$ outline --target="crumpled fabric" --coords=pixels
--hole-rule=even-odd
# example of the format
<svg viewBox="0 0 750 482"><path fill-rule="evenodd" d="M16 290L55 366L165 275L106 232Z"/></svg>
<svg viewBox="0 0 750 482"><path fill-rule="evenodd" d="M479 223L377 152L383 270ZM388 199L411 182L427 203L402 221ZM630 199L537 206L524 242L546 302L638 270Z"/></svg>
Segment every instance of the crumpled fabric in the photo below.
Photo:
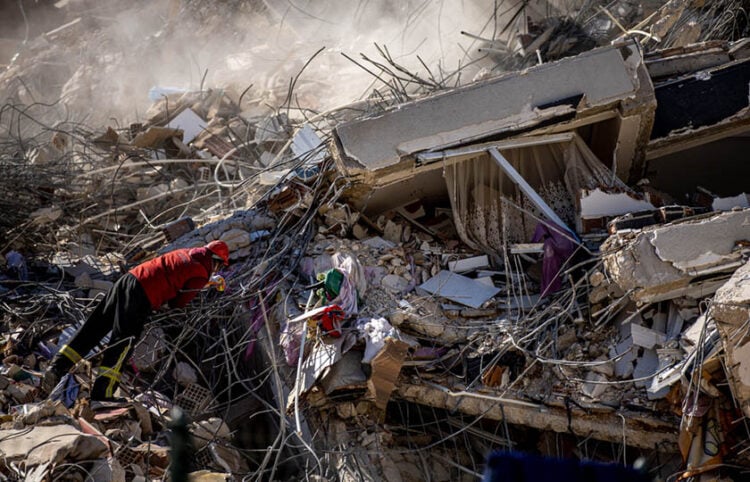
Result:
<svg viewBox="0 0 750 482"><path fill-rule="evenodd" d="M286 363L290 366L296 366L298 360L304 323L289 323L284 320L280 336L280 344L283 349Z"/></svg>
<svg viewBox="0 0 750 482"><path fill-rule="evenodd" d="M335 304L341 307L344 312L345 318L358 314L358 298L364 296L367 288L367 283L364 269L356 257L350 254L335 253L332 257L333 268L337 269L342 272L345 276L342 282L339 293L337 297L327 302L326 304Z"/></svg>
<svg viewBox="0 0 750 482"><path fill-rule="evenodd" d="M300 322L290 323L289 320L294 318L303 312L297 307L291 297L285 296L276 305L272 313L272 319L277 320L280 326L279 343L283 351L286 363L290 366L296 366L299 356L302 334L305 324Z"/></svg>
<svg viewBox="0 0 750 482"><path fill-rule="evenodd" d="M367 286L366 274L364 268L356 257L350 254L344 254L336 252L332 257L332 263L333 267L345 273L362 298L366 294Z"/></svg>
<svg viewBox="0 0 750 482"><path fill-rule="evenodd" d="M75 404L80 388L80 386L75 378L69 374L65 374L55 388L51 392L49 396L50 400L60 400L66 408L70 408Z"/></svg>
<svg viewBox="0 0 750 482"><path fill-rule="evenodd" d="M380 318L361 319L357 321L356 327L365 339L366 344L364 354L362 359L362 363L369 363L380 351L385 346L385 341L388 337L399 338L398 330L389 323L386 319Z"/></svg>
<svg viewBox="0 0 750 482"><path fill-rule="evenodd" d="M561 289L562 285L561 268L576 250L577 246L565 229L550 221L539 222L536 228L531 243L543 242L543 258L541 288L541 297L544 297Z"/></svg>

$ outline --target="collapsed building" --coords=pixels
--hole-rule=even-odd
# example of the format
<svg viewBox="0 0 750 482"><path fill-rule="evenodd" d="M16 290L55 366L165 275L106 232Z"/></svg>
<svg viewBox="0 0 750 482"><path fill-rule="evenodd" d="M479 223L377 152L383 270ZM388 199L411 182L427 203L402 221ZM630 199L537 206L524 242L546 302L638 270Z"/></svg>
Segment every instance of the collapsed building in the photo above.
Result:
<svg viewBox="0 0 750 482"><path fill-rule="evenodd" d="M598 47L577 50L576 35L558 19L489 47L509 69L454 87L424 81L386 57L378 76L393 75L390 92L317 114L294 116L289 105L254 117L243 111L243 96L218 88L160 93L142 121L90 129L71 124L43 125L44 106L9 103L0 119L5 130L2 157L4 275L0 285L5 360L0 377L3 417L0 472L8 479L157 480L181 459L166 433L185 430L194 450L189 465L194 480L258 479L415 480L469 480L481 477L488 452L510 450L632 466L637 459L651 478L740 478L747 465L749 390L746 370L747 260L750 247L750 214L742 158L748 116L747 39L702 39L701 24L715 29L711 7L671 1ZM98 403L87 400L96 352L78 365L59 401L38 398L39 374L97 300L127 268L171 249L196 246L222 238L231 248L225 293L205 292L187 310L156 313L134 352L121 401ZM398 72L416 82L418 94L405 88ZM273 2L266 2L263 14L274 16ZM15 92L34 97L33 86Z"/></svg>

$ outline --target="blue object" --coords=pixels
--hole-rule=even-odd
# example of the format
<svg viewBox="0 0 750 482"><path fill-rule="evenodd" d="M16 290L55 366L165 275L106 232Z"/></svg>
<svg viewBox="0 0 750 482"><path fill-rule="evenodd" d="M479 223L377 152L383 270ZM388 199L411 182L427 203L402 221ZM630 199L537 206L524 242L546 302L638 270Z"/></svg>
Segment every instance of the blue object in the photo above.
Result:
<svg viewBox="0 0 750 482"><path fill-rule="evenodd" d="M616 464L607 464L599 462L549 458L536 455L516 452L494 452L489 455L482 482L630 482L651 482L647 475L632 468Z"/></svg>
<svg viewBox="0 0 750 482"><path fill-rule="evenodd" d="M25 257L18 252L11 250L5 256L9 275L14 278L21 281L28 281L28 270Z"/></svg>
<svg viewBox="0 0 750 482"><path fill-rule="evenodd" d="M76 402L80 388L80 386L74 377L70 374L66 374L52 391L48 397L52 400L60 400L66 408L71 408Z"/></svg>
<svg viewBox="0 0 750 482"><path fill-rule="evenodd" d="M320 167L317 165L306 165L295 168L293 171L297 176L303 183L308 183L314 180L319 176L320 172Z"/></svg>
<svg viewBox="0 0 750 482"><path fill-rule="evenodd" d="M39 341L37 346L38 348L38 353L44 357L45 359L50 360L53 356L53 355L50 349L44 342L40 341Z"/></svg>

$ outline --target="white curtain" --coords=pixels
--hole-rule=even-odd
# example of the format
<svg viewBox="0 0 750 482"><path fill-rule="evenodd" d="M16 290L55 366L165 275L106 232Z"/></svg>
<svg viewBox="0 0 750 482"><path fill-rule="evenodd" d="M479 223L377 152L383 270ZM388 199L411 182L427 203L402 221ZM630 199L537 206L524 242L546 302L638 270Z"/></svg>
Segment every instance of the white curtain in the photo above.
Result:
<svg viewBox="0 0 750 482"><path fill-rule="evenodd" d="M446 162L444 173L452 206L456 228L463 242L476 249L491 253L501 252L503 245L502 232L507 232L507 242L516 243L529 241L538 222L536 218L544 217L487 153L482 153L473 158L455 163ZM592 189L599 186L616 187L623 190L629 190L608 168L601 163L581 139L575 136L569 141L501 150L502 154L544 200L570 227L574 227L580 189Z"/></svg>

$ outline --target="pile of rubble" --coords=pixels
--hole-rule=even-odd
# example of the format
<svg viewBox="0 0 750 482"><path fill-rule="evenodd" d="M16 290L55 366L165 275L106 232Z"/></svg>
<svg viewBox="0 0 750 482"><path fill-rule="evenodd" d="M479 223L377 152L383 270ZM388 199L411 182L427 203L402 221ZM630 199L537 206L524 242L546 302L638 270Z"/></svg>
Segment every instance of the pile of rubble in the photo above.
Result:
<svg viewBox="0 0 750 482"><path fill-rule="evenodd" d="M463 85L451 73L409 70L382 48L383 62L368 57L352 62L375 77L379 86L367 99L319 112L308 88L294 96L296 77L282 87L269 79L261 88L153 88L151 105L138 122L89 124L59 117L61 107L106 73L66 72L64 102L47 104L39 88L23 81L90 27L97 39L114 38L103 18L131 15L107 5L97 12L74 0L50 7L78 17L42 34L12 60L0 78L6 104L0 111L1 264L0 289L3 358L0 370L0 474L8 480L163 480L190 472L190 480L300 480L469 480L481 477L488 453L500 449L640 466L654 479L713 477L739 481L746 469L750 402L745 333L749 312L750 203L743 180L750 174L743 157L749 120L747 25L726 21L744 2L627 2L562 11L557 2L523 2L494 20L505 24L492 39L467 32L481 47L471 82ZM40 377L52 358L114 281L132 266L173 249L200 246L218 238L229 244L231 265L220 272L227 282L226 292L204 291L188 308L155 313L131 359L116 402L88 400L99 349L85 356L54 399L40 397ZM174 2L164 30L149 39L165 43L181 20L206 20L198 35L215 34L221 20L241 25L231 12L272 23L281 10L274 2L234 2L214 18L202 2Z"/></svg>

